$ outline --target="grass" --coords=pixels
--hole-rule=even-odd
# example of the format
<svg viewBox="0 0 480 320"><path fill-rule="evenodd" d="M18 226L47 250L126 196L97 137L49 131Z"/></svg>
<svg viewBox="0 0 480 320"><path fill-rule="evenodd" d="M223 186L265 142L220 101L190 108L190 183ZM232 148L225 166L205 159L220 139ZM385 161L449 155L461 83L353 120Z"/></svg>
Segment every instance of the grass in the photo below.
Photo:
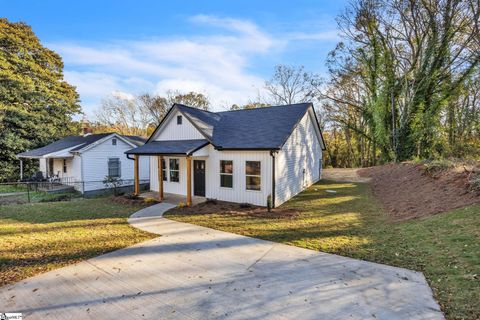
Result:
<svg viewBox="0 0 480 320"><path fill-rule="evenodd" d="M126 220L129 215L138 210L139 206L126 205L110 202L107 197L93 199L77 199L71 201L0 206L0 286L15 282L28 277L125 247L150 239L155 236L129 226Z"/></svg>
<svg viewBox="0 0 480 320"><path fill-rule="evenodd" d="M447 319L476 319L480 317L480 224L480 205L474 205L424 219L397 223L391 221L373 197L368 184L342 183L331 181L322 181L285 203L283 207L301 209L301 214L295 219L275 219L217 213L205 215L178 215L166 214L170 219L196 224L221 230L316 250L422 271L425 275ZM326 193L326 189L337 190L336 194Z"/></svg>
<svg viewBox="0 0 480 320"><path fill-rule="evenodd" d="M26 192L27 190L26 186L25 185L17 184L19 185L13 184L0 184L0 194L3 193L9 193L22 192Z"/></svg>

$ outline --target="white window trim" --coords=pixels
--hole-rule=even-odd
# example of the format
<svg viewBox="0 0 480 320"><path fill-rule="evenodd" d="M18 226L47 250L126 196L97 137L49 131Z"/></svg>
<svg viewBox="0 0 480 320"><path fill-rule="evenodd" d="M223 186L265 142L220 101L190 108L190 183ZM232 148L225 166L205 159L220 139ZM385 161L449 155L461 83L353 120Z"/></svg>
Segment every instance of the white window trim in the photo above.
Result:
<svg viewBox="0 0 480 320"><path fill-rule="evenodd" d="M165 163L165 167L162 169L166 172L162 172L165 174L162 174L164 178L163 182L169 182L169 162L167 158L163 158L163 160Z"/></svg>
<svg viewBox="0 0 480 320"><path fill-rule="evenodd" d="M119 157L111 157L113 158L108 158L107 164L107 168L108 176L111 177L117 178L121 178L122 173L121 166L121 161ZM111 161L112 160L118 160L118 171L119 175L117 176L110 176L110 169L109 165Z"/></svg>
<svg viewBox="0 0 480 320"><path fill-rule="evenodd" d="M262 192L262 161L256 160L246 160L245 163L245 191L250 192ZM247 166L247 162L259 162L260 164L260 175L256 175L248 174L246 172ZM248 177L259 177L260 179L260 189L256 190L252 189L248 189L246 179Z"/></svg>
<svg viewBox="0 0 480 320"><path fill-rule="evenodd" d="M232 160L223 160L223 159L219 161L220 168L220 172L219 175L220 181L219 179L220 188L228 190L230 190L234 189L234 182L233 175L234 165L234 161ZM223 175L228 175L232 176L232 186L230 187L226 187L221 185L221 177ZM222 173L222 169L221 162L224 161L230 161L232 164L232 173Z"/></svg>
<svg viewBox="0 0 480 320"><path fill-rule="evenodd" d="M169 158L168 164L169 162L168 178L168 182L175 183L180 183L181 178L180 177L180 163L181 163L179 158ZM178 171L178 181L172 181L170 175L171 171ZM170 161L173 160L177 160L178 162L178 170L172 169L171 170Z"/></svg>

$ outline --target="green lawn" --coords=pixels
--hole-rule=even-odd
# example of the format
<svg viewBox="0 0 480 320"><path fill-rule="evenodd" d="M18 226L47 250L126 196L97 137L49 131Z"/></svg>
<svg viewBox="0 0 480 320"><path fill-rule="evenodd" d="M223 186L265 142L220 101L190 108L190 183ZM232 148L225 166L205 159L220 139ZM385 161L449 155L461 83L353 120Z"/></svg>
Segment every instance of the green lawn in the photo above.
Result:
<svg viewBox="0 0 480 320"><path fill-rule="evenodd" d="M389 220L373 197L368 184L340 183L329 181L322 181L297 196L282 206L301 209L301 214L295 218L276 219L218 213L205 215L179 215L165 214L168 218L240 234L322 251L417 270L424 273L448 319L476 319L480 317L480 205L472 206L420 220L414 220L395 224ZM326 189L337 190L336 194L326 193Z"/></svg>
<svg viewBox="0 0 480 320"><path fill-rule="evenodd" d="M18 184L0 184L0 194L3 193L9 193L22 192L26 192L27 190L27 189L26 185Z"/></svg>
<svg viewBox="0 0 480 320"><path fill-rule="evenodd" d="M111 251L132 245L151 238L155 236L129 226L126 220L129 215L141 208L139 206L125 205L114 203L107 198L97 198L93 199L76 199L71 201L0 206L0 286L18 281L25 278L102 254Z"/></svg>

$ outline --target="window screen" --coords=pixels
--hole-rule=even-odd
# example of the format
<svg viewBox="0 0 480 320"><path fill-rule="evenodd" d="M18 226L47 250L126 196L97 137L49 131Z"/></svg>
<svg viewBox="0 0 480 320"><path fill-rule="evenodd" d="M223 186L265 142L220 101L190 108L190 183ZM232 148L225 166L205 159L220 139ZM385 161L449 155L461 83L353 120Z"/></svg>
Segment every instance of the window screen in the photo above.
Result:
<svg viewBox="0 0 480 320"><path fill-rule="evenodd" d="M121 176L121 172L120 159L118 158L109 158L108 161L108 176L111 177L119 177Z"/></svg>

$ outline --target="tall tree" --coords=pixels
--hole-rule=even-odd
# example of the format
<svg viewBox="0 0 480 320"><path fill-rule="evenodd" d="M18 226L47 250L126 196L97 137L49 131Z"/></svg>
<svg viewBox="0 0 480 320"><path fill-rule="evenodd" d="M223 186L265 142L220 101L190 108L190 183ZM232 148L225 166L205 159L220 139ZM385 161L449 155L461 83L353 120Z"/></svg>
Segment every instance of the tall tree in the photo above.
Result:
<svg viewBox="0 0 480 320"><path fill-rule="evenodd" d="M480 12L478 0L393 0L360 0L351 4L344 14L339 17L339 24L343 37L342 41L330 55L329 60L330 82L323 95L332 119L346 132L351 131L355 136L353 149L360 150L366 146L369 152L360 154L361 163L374 164L377 159L384 162L394 159L403 160L419 157L424 158L455 155L459 147L460 133L465 131L458 126L459 116L470 110L475 110L471 107L473 83L471 79L478 79L480 59L480 34L479 30ZM477 121L466 121L463 117L462 125L468 124L470 131ZM477 139L477 150L469 154L479 154L480 146ZM479 117L474 111L467 117Z"/></svg>
<svg viewBox="0 0 480 320"><path fill-rule="evenodd" d="M208 98L202 94L193 92L183 93L176 91L168 91L165 97L144 93L136 96L128 97L121 95L113 94L103 99L101 107L96 113L97 122L96 127L115 131L122 134L147 136L151 133L153 128L160 122L174 103L178 103L208 111L210 104Z"/></svg>
<svg viewBox="0 0 480 320"><path fill-rule="evenodd" d="M65 82L63 76L63 63L60 56L42 45L30 26L20 22L16 23L10 22L2 17L0 23L0 180L18 179L18 161L14 155L29 149L42 146L66 135L77 132L78 126L72 121L72 117L80 112L79 97L74 87ZM26 172L33 170L33 166L27 162Z"/></svg>
<svg viewBox="0 0 480 320"><path fill-rule="evenodd" d="M319 89L322 82L319 76L315 74L307 72L303 66L295 67L296 66L277 65L272 79L265 83L265 88L269 96L269 102L273 104L290 104L304 102L311 102L318 97Z"/></svg>

